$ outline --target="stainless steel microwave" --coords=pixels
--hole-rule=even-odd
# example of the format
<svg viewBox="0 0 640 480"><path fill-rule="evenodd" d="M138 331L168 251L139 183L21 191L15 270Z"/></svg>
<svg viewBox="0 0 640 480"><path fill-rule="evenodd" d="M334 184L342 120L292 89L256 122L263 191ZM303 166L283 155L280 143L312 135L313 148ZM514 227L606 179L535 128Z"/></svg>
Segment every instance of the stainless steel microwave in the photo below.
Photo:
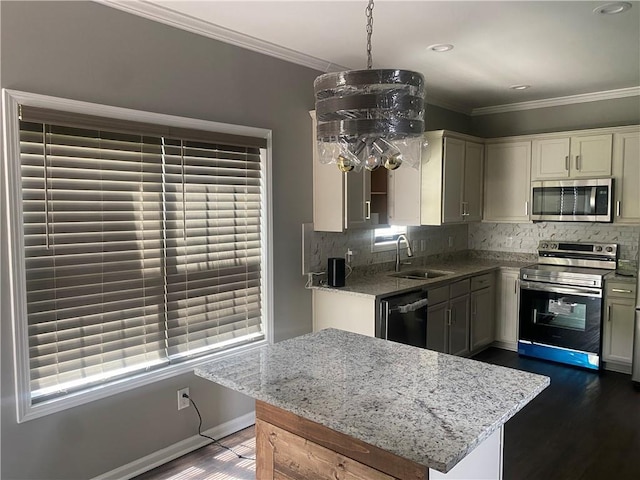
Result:
<svg viewBox="0 0 640 480"><path fill-rule="evenodd" d="M611 222L613 218L612 208L613 204L613 178L599 178L597 179L535 181L531 182L532 190L532 209L531 220L536 221L565 221L588 222Z"/></svg>

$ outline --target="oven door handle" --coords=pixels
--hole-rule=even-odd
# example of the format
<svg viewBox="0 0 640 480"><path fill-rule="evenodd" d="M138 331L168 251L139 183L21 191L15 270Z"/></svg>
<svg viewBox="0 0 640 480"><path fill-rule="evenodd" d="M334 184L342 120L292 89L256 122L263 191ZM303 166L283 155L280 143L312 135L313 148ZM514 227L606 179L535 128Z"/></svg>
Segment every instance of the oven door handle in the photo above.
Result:
<svg viewBox="0 0 640 480"><path fill-rule="evenodd" d="M381 338L388 340L389 319L390 313L389 301L380 301L381 313Z"/></svg>
<svg viewBox="0 0 640 480"><path fill-rule="evenodd" d="M589 296L602 297L602 291L598 289L592 289L576 287L570 287L545 284L546 283L529 282L521 281L520 286L521 290L527 290L547 292L556 293L577 295L578 296Z"/></svg>

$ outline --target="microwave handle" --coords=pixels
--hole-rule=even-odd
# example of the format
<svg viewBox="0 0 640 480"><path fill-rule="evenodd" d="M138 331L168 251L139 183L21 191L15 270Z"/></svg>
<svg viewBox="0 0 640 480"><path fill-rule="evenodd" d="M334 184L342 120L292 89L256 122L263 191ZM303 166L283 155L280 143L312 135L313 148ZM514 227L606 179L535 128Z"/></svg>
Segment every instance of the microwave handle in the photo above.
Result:
<svg viewBox="0 0 640 480"><path fill-rule="evenodd" d="M525 201L525 216L528 216L529 214L529 202L527 201Z"/></svg>
<svg viewBox="0 0 640 480"><path fill-rule="evenodd" d="M592 187L591 190L590 201L590 205L591 213L592 211L594 215L596 211L596 201L597 187Z"/></svg>

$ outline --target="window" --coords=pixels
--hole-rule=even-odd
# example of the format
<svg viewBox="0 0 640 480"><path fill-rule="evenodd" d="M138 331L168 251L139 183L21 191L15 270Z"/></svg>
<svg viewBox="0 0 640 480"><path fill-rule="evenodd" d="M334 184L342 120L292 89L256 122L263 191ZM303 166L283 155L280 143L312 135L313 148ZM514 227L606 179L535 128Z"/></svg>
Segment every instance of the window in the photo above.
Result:
<svg viewBox="0 0 640 480"><path fill-rule="evenodd" d="M395 244L400 234L408 235L408 230L406 226L390 226L386 228L376 228L373 233L372 251L382 251L395 249Z"/></svg>
<svg viewBox="0 0 640 480"><path fill-rule="evenodd" d="M14 312L17 352L23 368L17 370L24 390L17 395L28 399L21 416L57 401L123 383L130 378L182 370L174 368L222 351L265 341L267 326L267 177L267 130L261 137L220 132L220 124L209 124L214 130L183 128L184 119L147 114L148 119L174 123L145 123L16 103L18 113L16 149L19 155L6 155L7 168L19 182L13 196L12 238L17 249L12 280L16 302Z"/></svg>

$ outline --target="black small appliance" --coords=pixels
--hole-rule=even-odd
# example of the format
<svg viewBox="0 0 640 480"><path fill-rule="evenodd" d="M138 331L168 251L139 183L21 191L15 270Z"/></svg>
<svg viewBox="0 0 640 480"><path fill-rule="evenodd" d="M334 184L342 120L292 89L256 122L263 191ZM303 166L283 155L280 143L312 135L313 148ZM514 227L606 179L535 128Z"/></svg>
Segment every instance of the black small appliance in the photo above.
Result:
<svg viewBox="0 0 640 480"><path fill-rule="evenodd" d="M328 285L332 287L341 287L345 286L345 259L338 257L332 257L328 259L328 266L327 271Z"/></svg>

